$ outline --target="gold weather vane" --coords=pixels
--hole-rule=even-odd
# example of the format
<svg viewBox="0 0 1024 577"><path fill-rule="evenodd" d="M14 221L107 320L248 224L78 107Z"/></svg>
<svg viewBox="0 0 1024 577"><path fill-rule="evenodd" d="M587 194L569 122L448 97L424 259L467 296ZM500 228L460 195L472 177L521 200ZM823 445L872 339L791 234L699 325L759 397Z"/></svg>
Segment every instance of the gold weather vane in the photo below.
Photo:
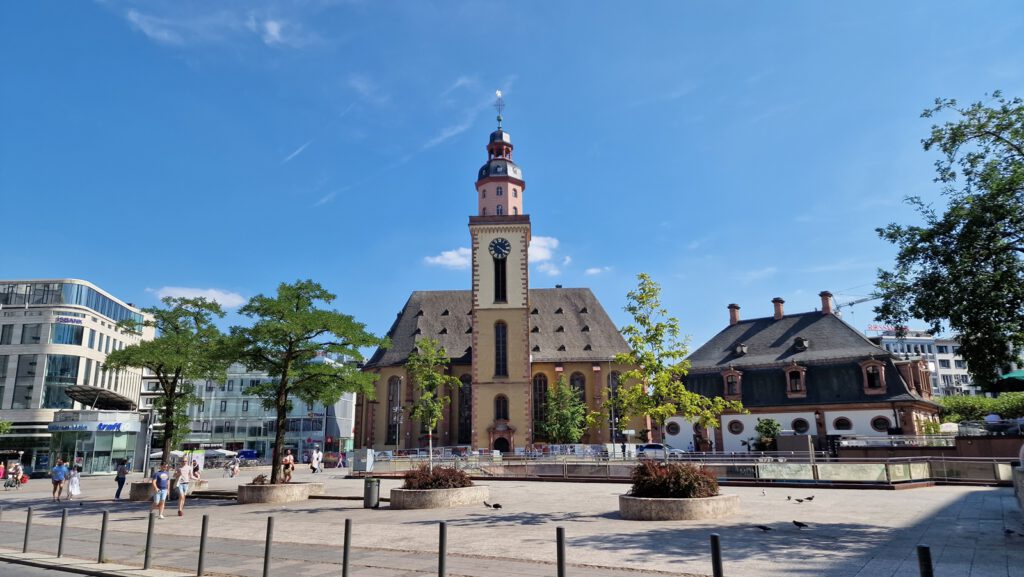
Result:
<svg viewBox="0 0 1024 577"><path fill-rule="evenodd" d="M499 131L502 127L502 121L503 119L502 114L504 107L504 102L501 90L496 90L496 102L494 106L498 113L497 119Z"/></svg>

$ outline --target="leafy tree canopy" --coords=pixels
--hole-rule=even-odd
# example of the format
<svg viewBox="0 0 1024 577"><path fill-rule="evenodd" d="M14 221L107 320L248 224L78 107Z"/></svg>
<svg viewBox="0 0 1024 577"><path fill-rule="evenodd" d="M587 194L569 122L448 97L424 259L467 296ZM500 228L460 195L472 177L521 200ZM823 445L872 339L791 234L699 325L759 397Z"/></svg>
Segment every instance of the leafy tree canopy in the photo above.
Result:
<svg viewBox="0 0 1024 577"><path fill-rule="evenodd" d="M367 332L364 325L348 315L319 307L319 303L331 304L336 297L311 280L301 280L291 284L281 283L275 296L256 295L238 311L255 322L249 327L231 327L232 339L238 358L250 370L265 371L273 380L248 387L246 393L262 398L263 406L276 411L276 431L271 482L278 483L288 414L293 397L307 403L334 404L346 391L372 395L376 375L362 372L354 363L362 359L360 348L386 345L386 341ZM329 357L336 357L345 362L332 362Z"/></svg>
<svg viewBox="0 0 1024 577"><path fill-rule="evenodd" d="M107 357L103 367L108 370L120 370L127 367L147 369L152 373L159 385L154 407L164 426L163 452L166 456L188 433L188 407L198 402L192 382L198 380L223 380L232 355L226 345L224 336L214 323L214 319L223 317L224 313L219 304L204 298L164 297L163 306L143 309L144 317L142 323L129 319L118 324L120 329L133 334L139 334L145 326L155 329L156 337L112 352Z"/></svg>
<svg viewBox="0 0 1024 577"><path fill-rule="evenodd" d="M988 414L996 414L1005 419L1014 419L1024 417L1024 392L1016 392L1012 393L1005 393L996 398L992 398L980 396L948 396L935 399L942 407L941 417L943 422L982 421Z"/></svg>
<svg viewBox="0 0 1024 577"><path fill-rule="evenodd" d="M417 341L417 350L410 355L405 364L405 369L418 393L418 397L409 415L427 426L429 442L428 469L433 470L432 436L443 414L444 407L450 402L450 393L453 388L458 388L461 384L459 379L446 373L445 370L450 361L445 350L436 339L426 338Z"/></svg>
<svg viewBox="0 0 1024 577"><path fill-rule="evenodd" d="M4 420L0 420L0 435L7 434L9 433L12 427L12 422Z"/></svg>
<svg viewBox="0 0 1024 577"><path fill-rule="evenodd" d="M922 141L925 150L937 149L943 156L935 162L938 181L948 202L942 214L916 195L907 199L924 221L921 225L890 224L878 230L879 235L899 248L893 269L879 271L878 286L882 304L875 308L879 320L903 327L913 318L925 320L937 334L945 325L959 334L960 350L976 383L991 386L1024 346L1024 102L1019 98L1007 99L995 91L990 102L962 107L953 99L939 99L921 115L927 119L951 113L955 119L933 125L930 136Z"/></svg>
<svg viewBox="0 0 1024 577"><path fill-rule="evenodd" d="M623 327L622 332L630 348L630 352L616 355L615 362L632 368L621 375L618 393L613 402L624 415L632 417L647 417L662 428L668 418L677 415L702 426L717 426L718 417L725 411L745 412L741 403L717 397L709 398L686 389L683 379L689 369L687 341L680 337L679 322L662 307L660 300L660 287L648 274L642 273L638 275L638 287L627 294L627 303L624 309L633 317L633 324Z"/></svg>
<svg viewBox="0 0 1024 577"><path fill-rule="evenodd" d="M560 444L577 443L585 433L587 429L593 421L592 415L588 415L587 406L576 390L569 386L564 375L560 374L554 387L550 387L547 392L545 418L541 425L543 432L551 443Z"/></svg>

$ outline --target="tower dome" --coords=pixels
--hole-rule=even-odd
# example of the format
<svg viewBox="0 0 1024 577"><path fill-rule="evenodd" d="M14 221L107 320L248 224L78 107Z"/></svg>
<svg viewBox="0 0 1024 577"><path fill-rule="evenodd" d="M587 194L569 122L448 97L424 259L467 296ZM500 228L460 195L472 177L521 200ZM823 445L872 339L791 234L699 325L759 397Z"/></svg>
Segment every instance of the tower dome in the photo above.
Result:
<svg viewBox="0 0 1024 577"><path fill-rule="evenodd" d="M478 215L483 216L514 216L523 214L522 196L525 186L521 168L512 160L513 145L510 134L503 130L501 123L503 119L501 114L504 104L499 91L496 106L498 110L498 128L490 134L487 146L488 159L478 172L476 184L478 199Z"/></svg>

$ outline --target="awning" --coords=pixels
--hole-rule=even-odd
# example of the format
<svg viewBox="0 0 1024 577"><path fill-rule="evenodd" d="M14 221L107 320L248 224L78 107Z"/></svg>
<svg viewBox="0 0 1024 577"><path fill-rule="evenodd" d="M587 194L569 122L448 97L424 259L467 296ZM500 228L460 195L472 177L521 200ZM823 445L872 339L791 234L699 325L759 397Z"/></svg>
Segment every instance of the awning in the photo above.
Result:
<svg viewBox="0 0 1024 577"><path fill-rule="evenodd" d="M120 410L131 411L136 409L137 405L129 398L107 389L86 385L67 385L63 390L68 397L75 401L99 410Z"/></svg>
<svg viewBox="0 0 1024 577"><path fill-rule="evenodd" d="M1018 370L1003 375L999 378L991 389L994 392L1000 393L1011 392L1017 392L1024 391L1024 370Z"/></svg>

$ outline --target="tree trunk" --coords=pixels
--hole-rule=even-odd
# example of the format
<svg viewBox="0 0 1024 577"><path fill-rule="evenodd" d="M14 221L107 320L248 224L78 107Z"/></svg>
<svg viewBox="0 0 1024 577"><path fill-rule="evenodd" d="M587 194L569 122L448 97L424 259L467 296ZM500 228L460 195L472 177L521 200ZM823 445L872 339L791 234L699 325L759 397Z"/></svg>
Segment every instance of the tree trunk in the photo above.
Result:
<svg viewBox="0 0 1024 577"><path fill-rule="evenodd" d="M173 448L172 442L176 433L176 424L174 420L174 412L175 408L174 395L173 392L169 397L165 397L165 401L162 413L162 418L164 426L163 434L162 455L162 463L170 464L171 456L171 452ZM152 446L150 446L150 451L152 451Z"/></svg>
<svg viewBox="0 0 1024 577"><path fill-rule="evenodd" d="M287 381L286 377L282 377L279 386L277 398L275 402L276 408L276 426L274 448L272 461L271 484L278 484L280 481L279 477L283 455L283 447L287 421Z"/></svg>
<svg viewBox="0 0 1024 577"><path fill-rule="evenodd" d="M428 464L429 470L432 474L433 468L433 464L432 457L433 459L432 444L432 431L428 431Z"/></svg>

